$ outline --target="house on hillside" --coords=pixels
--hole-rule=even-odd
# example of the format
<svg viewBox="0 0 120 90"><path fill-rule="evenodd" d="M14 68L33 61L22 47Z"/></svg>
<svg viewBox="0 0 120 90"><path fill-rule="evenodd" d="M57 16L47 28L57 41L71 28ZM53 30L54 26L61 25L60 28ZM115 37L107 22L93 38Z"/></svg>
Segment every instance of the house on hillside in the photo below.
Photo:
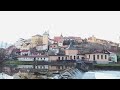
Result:
<svg viewBox="0 0 120 90"><path fill-rule="evenodd" d="M33 55L31 56L19 56L18 59L20 61L48 61L48 56L44 55Z"/></svg>
<svg viewBox="0 0 120 90"><path fill-rule="evenodd" d="M85 55L88 60L91 61L95 61L99 64L108 64L110 62L117 62L117 57L115 53L110 52L107 50L98 50L100 51L97 50L95 51L90 53L86 53Z"/></svg>
<svg viewBox="0 0 120 90"><path fill-rule="evenodd" d="M20 53L21 51L21 56L29 56L30 54L30 50L21 50Z"/></svg>

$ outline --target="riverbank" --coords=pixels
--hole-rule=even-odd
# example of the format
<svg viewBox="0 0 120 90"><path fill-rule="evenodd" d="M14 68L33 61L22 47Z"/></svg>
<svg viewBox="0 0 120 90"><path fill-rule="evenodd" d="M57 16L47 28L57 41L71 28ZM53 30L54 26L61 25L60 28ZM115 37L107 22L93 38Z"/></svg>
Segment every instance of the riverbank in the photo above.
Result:
<svg viewBox="0 0 120 90"><path fill-rule="evenodd" d="M93 69L96 70L120 70L120 64L95 64Z"/></svg>
<svg viewBox="0 0 120 90"><path fill-rule="evenodd" d="M9 61L5 61L1 64L9 65L8 64L21 65L31 65L35 63L29 61L29 62L22 61L14 60L7 60Z"/></svg>
<svg viewBox="0 0 120 90"><path fill-rule="evenodd" d="M5 61L1 64L8 65L12 65L10 64L15 65L34 65L32 64L37 65L74 65L74 62L70 62L69 60L69 62L63 61L59 62L59 61L50 62L42 61L36 61L38 62L34 61L36 62L32 61L25 61L11 60L7 60L9 61Z"/></svg>
<svg viewBox="0 0 120 90"><path fill-rule="evenodd" d="M41 61L37 62L29 61L25 61L11 60L7 60L9 61L5 61L1 64L8 65L66 65L70 66L68 65L72 66L76 64L73 62L56 62L58 61L54 62L49 62ZM94 64L92 68L89 68L89 70L120 70L120 64L116 64L112 63L113 64Z"/></svg>

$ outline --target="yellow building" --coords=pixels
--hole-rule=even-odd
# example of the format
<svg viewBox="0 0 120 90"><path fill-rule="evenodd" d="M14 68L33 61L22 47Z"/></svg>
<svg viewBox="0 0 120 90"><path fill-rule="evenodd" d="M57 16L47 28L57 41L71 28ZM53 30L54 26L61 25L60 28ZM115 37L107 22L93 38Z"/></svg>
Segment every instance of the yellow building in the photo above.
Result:
<svg viewBox="0 0 120 90"><path fill-rule="evenodd" d="M31 41L31 43L32 47L33 47L43 44L43 36L39 35L34 35L36 36L32 36Z"/></svg>
<svg viewBox="0 0 120 90"><path fill-rule="evenodd" d="M43 44L48 45L49 39L49 33L47 32L46 31L43 35Z"/></svg>
<svg viewBox="0 0 120 90"><path fill-rule="evenodd" d="M94 37L94 34L92 37L88 38L88 42L91 42L96 43L96 37Z"/></svg>

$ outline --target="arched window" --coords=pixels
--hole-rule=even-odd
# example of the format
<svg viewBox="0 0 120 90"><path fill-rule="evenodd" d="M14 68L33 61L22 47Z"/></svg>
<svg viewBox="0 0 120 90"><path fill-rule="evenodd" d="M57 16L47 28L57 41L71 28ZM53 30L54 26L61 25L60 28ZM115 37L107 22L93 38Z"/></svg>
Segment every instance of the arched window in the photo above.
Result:
<svg viewBox="0 0 120 90"><path fill-rule="evenodd" d="M66 59L67 61L67 57L66 55Z"/></svg>
<svg viewBox="0 0 120 90"><path fill-rule="evenodd" d="M107 55L105 55L105 59L107 59Z"/></svg>
<svg viewBox="0 0 120 90"><path fill-rule="evenodd" d="M89 54L89 58L90 60L90 56Z"/></svg>
<svg viewBox="0 0 120 90"><path fill-rule="evenodd" d="M60 60L60 57L58 57L58 60Z"/></svg>
<svg viewBox="0 0 120 90"><path fill-rule="evenodd" d="M101 55L101 59L103 59L103 55Z"/></svg>
<svg viewBox="0 0 120 90"><path fill-rule="evenodd" d="M97 59L99 59L99 55L97 55Z"/></svg>
<svg viewBox="0 0 120 90"><path fill-rule="evenodd" d="M76 59L74 55L74 61Z"/></svg>

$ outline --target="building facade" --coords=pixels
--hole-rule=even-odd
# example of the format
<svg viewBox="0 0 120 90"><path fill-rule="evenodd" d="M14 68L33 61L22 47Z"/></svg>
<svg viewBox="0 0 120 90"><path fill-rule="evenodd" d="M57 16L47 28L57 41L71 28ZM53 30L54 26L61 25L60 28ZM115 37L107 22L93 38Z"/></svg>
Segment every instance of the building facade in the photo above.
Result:
<svg viewBox="0 0 120 90"><path fill-rule="evenodd" d="M39 35L34 35L36 36L32 36L31 41L31 43L32 47L33 47L43 44L43 36Z"/></svg>

